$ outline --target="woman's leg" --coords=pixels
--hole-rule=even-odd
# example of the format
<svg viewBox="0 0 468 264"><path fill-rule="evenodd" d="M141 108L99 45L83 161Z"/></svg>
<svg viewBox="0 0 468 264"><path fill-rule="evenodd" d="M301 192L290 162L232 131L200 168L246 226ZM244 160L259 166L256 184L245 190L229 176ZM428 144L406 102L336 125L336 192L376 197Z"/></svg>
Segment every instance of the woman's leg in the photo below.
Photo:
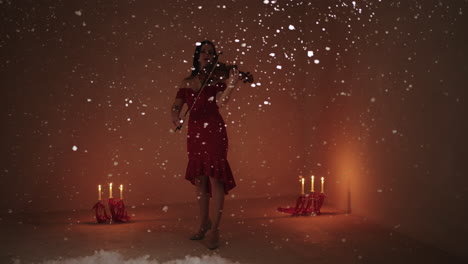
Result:
<svg viewBox="0 0 468 264"><path fill-rule="evenodd" d="M219 247L219 227L223 210L224 202L224 183L217 179L210 177L212 195L213 223L211 231L208 235L207 240L207 247L210 249L215 249Z"/></svg>
<svg viewBox="0 0 468 264"><path fill-rule="evenodd" d="M209 220L209 203L208 184L208 176L204 175L202 175L197 178L195 182L196 188L196 198L198 201L200 212L200 227L199 234L203 233L202 238L204 234L204 232L208 227L210 221Z"/></svg>
<svg viewBox="0 0 468 264"><path fill-rule="evenodd" d="M221 219L224 203L224 195L225 197L224 188L224 183L221 181L217 179L210 177L212 196L212 207L213 213L212 217L213 221L212 230L218 230Z"/></svg>

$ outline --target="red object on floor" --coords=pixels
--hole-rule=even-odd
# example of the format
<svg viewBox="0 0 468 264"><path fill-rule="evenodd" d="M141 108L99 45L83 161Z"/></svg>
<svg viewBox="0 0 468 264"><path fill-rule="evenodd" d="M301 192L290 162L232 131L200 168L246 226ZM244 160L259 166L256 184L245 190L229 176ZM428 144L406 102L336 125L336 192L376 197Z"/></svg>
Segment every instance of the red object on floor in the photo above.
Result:
<svg viewBox="0 0 468 264"><path fill-rule="evenodd" d="M295 207L288 207L286 208L282 207L278 207L277 210L281 212L290 214L294 216L309 216L314 214L318 215L322 214L320 210L324 202L325 196L323 193L317 194L319 193L312 193L310 194L302 195L297 198Z"/></svg>
<svg viewBox="0 0 468 264"><path fill-rule="evenodd" d="M109 205L109 209L111 213L113 223L114 222L127 222L131 219L130 218L127 213L125 206L122 199L120 199L117 201L112 198L109 198L108 205Z"/></svg>
<svg viewBox="0 0 468 264"><path fill-rule="evenodd" d="M110 219L110 215L109 217L107 213L104 204L100 201L98 201L92 208L95 212L95 216L98 223L105 223L109 221Z"/></svg>

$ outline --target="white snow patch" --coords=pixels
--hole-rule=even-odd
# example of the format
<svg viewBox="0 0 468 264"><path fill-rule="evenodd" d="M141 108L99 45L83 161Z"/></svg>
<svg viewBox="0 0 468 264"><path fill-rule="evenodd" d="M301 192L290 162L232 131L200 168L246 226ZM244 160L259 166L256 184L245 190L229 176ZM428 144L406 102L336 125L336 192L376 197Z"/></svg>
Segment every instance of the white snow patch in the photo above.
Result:
<svg viewBox="0 0 468 264"><path fill-rule="evenodd" d="M155 259L149 255L143 255L139 257L129 259L125 257L120 253L115 251L110 251L100 250L94 252L94 255L74 258L70 258L57 260L47 260L40 263L47 264L81 264L104 263L111 263L134 264L193 264L197 263L212 264L240 264L239 262L235 262L221 257L217 255L202 255L201 257L186 255L184 258L172 260L165 262L160 262ZM17 261L21 264L21 259Z"/></svg>

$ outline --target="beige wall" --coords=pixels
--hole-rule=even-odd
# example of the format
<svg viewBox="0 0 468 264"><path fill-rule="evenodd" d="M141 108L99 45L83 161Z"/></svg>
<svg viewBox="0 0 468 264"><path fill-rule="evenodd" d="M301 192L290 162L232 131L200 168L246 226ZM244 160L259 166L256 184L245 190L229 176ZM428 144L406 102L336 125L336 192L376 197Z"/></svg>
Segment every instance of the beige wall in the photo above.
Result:
<svg viewBox="0 0 468 264"><path fill-rule="evenodd" d="M136 206L163 203L194 201L193 187L183 179L187 162L185 128L180 135L171 133L170 109L180 81L189 74L195 42L207 39L214 41L219 51L223 51L222 61L236 61L241 71L251 71L259 86L239 85L228 108L221 111L227 123L230 142L229 158L238 186L228 198L263 197L297 193L297 176L303 166L300 104L296 94L303 85L303 78L291 78L288 73L297 69L281 53L295 32L289 30L281 37L270 37L268 46L262 39L260 25L253 22L261 9L270 12L273 8L260 3L246 6L228 5L226 9L205 0L188 8L172 1L155 3L109 4L58 5L53 8L16 3L4 5L2 11L9 23L2 33L11 39L3 43L6 56L2 71L4 107L3 151L1 186L2 199L0 203L3 212L87 209L96 201L98 184L106 185L112 181L115 185L124 184L126 200ZM280 14L271 19L263 18L264 27L276 26L286 14ZM271 52L278 53L278 60L269 56ZM275 69L281 63L283 70Z"/></svg>
<svg viewBox="0 0 468 264"><path fill-rule="evenodd" d="M467 256L465 250L467 231L466 218L467 168L462 164L466 151L466 84L466 36L463 32L462 21L466 22L466 16L461 16L457 8L443 4L435 9L433 1L423 1L420 8L411 4L383 4L375 10L376 15L373 23L351 22L354 34L348 35L340 23L333 24L332 44L342 44L331 49L343 55L327 57L324 63L325 70L313 74L307 81L313 89L313 95L304 97L305 109L313 115L307 115L307 135L305 141L308 163L311 173L327 177L327 201L344 211L364 216L397 232L401 232L454 253ZM352 96L341 96L341 92L350 93ZM413 18L419 13L418 19Z"/></svg>

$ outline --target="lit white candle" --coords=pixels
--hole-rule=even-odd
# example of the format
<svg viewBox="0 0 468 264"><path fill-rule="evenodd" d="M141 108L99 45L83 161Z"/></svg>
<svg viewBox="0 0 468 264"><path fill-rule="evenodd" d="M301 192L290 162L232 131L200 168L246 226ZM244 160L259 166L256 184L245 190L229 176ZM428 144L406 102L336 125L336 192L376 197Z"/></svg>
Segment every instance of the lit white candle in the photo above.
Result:
<svg viewBox="0 0 468 264"><path fill-rule="evenodd" d="M112 183L109 183L109 198L113 198L112 193Z"/></svg>
<svg viewBox="0 0 468 264"><path fill-rule="evenodd" d="M305 183L304 178L301 178L301 184L302 186L301 190L301 194L304 194L304 181Z"/></svg>
<svg viewBox="0 0 468 264"><path fill-rule="evenodd" d="M321 177L321 193L324 193L324 177Z"/></svg>
<svg viewBox="0 0 468 264"><path fill-rule="evenodd" d="M311 191L313 194L314 190L314 177L312 174L311 179Z"/></svg>
<svg viewBox="0 0 468 264"><path fill-rule="evenodd" d="M119 188L120 190L120 199L123 200L123 185L121 184Z"/></svg>
<svg viewBox="0 0 468 264"><path fill-rule="evenodd" d="M98 185L98 199L99 201L102 200L101 197L101 185Z"/></svg>

